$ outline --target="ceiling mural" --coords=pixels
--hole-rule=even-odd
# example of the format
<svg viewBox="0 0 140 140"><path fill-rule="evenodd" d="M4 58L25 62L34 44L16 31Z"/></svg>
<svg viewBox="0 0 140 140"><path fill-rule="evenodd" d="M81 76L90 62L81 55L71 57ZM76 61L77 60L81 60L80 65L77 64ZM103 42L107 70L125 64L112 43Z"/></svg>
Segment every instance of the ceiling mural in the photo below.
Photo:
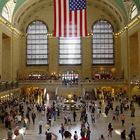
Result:
<svg viewBox="0 0 140 140"><path fill-rule="evenodd" d="M137 7L138 11L140 11L140 0L133 0Z"/></svg>
<svg viewBox="0 0 140 140"><path fill-rule="evenodd" d="M1 13L3 8L9 0L0 0L0 11Z"/></svg>
<svg viewBox="0 0 140 140"><path fill-rule="evenodd" d="M14 11L15 13L16 11L16 10L27 0L16 0L16 5Z"/></svg>
<svg viewBox="0 0 140 140"><path fill-rule="evenodd" d="M101 3L109 3L113 4L113 7L117 8L119 12L120 10L123 16L124 15L128 20L129 18L129 16L130 10L132 6L132 5L136 4L138 11L140 11L140 0L100 0ZM20 7L24 5L25 1L27 4L28 2L30 7L31 0L12 0L15 4L14 8L12 9L14 9L12 14L14 15L19 9ZM1 14L2 12L3 7L7 4L8 1L9 3L9 0L0 0L0 10ZM92 0L92 2L96 1L100 1L98 0L94 0L94 1ZM90 0L88 0L89 3ZM36 0L35 2L37 2Z"/></svg>

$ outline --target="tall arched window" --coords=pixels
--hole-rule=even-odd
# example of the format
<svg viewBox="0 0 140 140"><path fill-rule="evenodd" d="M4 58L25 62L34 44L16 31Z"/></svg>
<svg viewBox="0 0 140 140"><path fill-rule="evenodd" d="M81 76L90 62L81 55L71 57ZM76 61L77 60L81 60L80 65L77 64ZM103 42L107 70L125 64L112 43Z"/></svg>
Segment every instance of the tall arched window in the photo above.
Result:
<svg viewBox="0 0 140 140"><path fill-rule="evenodd" d="M130 18L131 19L132 19L138 14L138 10L136 6L137 5L133 5L131 9Z"/></svg>
<svg viewBox="0 0 140 140"><path fill-rule="evenodd" d="M81 38L79 37L60 37L59 40L59 64L62 65L77 65L81 64Z"/></svg>
<svg viewBox="0 0 140 140"><path fill-rule="evenodd" d="M110 64L114 64L114 45L113 32L113 28L112 26L108 21L104 20L100 20L98 21L93 25L92 30L93 34L92 47L92 64L98 65L99 64L103 64L107 65Z"/></svg>
<svg viewBox="0 0 140 140"><path fill-rule="evenodd" d="M2 16L6 19L11 22L13 13L16 3L12 0L8 0L6 4L3 8L2 12Z"/></svg>
<svg viewBox="0 0 140 140"><path fill-rule="evenodd" d="M31 23L30 23L27 29L27 65L44 65L48 64L48 41L47 34L48 30L46 25L41 21L35 21Z"/></svg>
<svg viewBox="0 0 140 140"><path fill-rule="evenodd" d="M2 11L2 16L9 21L10 17L9 12L7 6L5 6Z"/></svg>

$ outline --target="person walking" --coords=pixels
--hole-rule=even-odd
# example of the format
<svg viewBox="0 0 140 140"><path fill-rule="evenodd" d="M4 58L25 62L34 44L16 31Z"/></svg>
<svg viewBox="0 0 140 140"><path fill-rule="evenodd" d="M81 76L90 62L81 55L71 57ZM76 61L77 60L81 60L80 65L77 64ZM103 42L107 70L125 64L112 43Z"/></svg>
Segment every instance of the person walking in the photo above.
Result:
<svg viewBox="0 0 140 140"><path fill-rule="evenodd" d="M103 135L102 133L101 136L100 135L99 140L105 140L104 136Z"/></svg>
<svg viewBox="0 0 140 140"><path fill-rule="evenodd" d="M121 118L122 126L124 126L125 122L125 115L122 113L120 117Z"/></svg>
<svg viewBox="0 0 140 140"><path fill-rule="evenodd" d="M7 132L7 136L8 140L12 140L12 134L13 136L12 128L10 127Z"/></svg>
<svg viewBox="0 0 140 140"><path fill-rule="evenodd" d="M126 140L126 130L123 130L121 133L121 140Z"/></svg>
<svg viewBox="0 0 140 140"><path fill-rule="evenodd" d="M71 133L69 131L65 131L64 134L64 139L62 140L72 140L71 137Z"/></svg>
<svg viewBox="0 0 140 140"><path fill-rule="evenodd" d="M91 117L92 124L93 122L95 125L95 116L92 112Z"/></svg>
<svg viewBox="0 0 140 140"><path fill-rule="evenodd" d="M91 131L89 126L87 126L86 135L87 140L90 140L90 135Z"/></svg>
<svg viewBox="0 0 140 140"><path fill-rule="evenodd" d="M78 140L77 130L76 132L75 130L74 135L74 140Z"/></svg>
<svg viewBox="0 0 140 140"><path fill-rule="evenodd" d="M64 124L67 124L68 122L68 118L66 113L64 116Z"/></svg>
<svg viewBox="0 0 140 140"><path fill-rule="evenodd" d="M77 115L75 111L73 113L73 120L75 123Z"/></svg>
<svg viewBox="0 0 140 140"><path fill-rule="evenodd" d="M68 123L69 124L71 125L71 114L69 113L67 117Z"/></svg>
<svg viewBox="0 0 140 140"><path fill-rule="evenodd" d="M84 132L80 132L82 133L79 135L81 135L81 139L79 140L89 140L85 137L85 133Z"/></svg>
<svg viewBox="0 0 140 140"><path fill-rule="evenodd" d="M17 126L14 131L14 133L16 137L14 140L23 140L23 135L19 133L19 127Z"/></svg>
<svg viewBox="0 0 140 140"><path fill-rule="evenodd" d="M39 122L39 134L42 134L42 130L43 122L41 119Z"/></svg>
<svg viewBox="0 0 140 140"><path fill-rule="evenodd" d="M61 131L59 131L62 137L62 140L64 135L65 130L64 125L65 124L61 123L60 130Z"/></svg>
<svg viewBox="0 0 140 140"><path fill-rule="evenodd" d="M50 132L49 128L45 133L46 136L46 140L52 140L52 137L56 138L54 139L57 140L58 138L58 136L51 132Z"/></svg>
<svg viewBox="0 0 140 140"><path fill-rule="evenodd" d="M130 135L129 133L130 140L132 140L134 137L134 140L136 140L135 132L136 128L133 122L130 129Z"/></svg>
<svg viewBox="0 0 140 140"><path fill-rule="evenodd" d="M32 112L31 116L32 118L33 126L35 124L35 120L36 116L35 112Z"/></svg>
<svg viewBox="0 0 140 140"><path fill-rule="evenodd" d="M112 137L112 132L113 130L112 125L113 124L109 123L108 128L108 137Z"/></svg>
<svg viewBox="0 0 140 140"><path fill-rule="evenodd" d="M131 117L135 117L135 109L134 104L131 108Z"/></svg>

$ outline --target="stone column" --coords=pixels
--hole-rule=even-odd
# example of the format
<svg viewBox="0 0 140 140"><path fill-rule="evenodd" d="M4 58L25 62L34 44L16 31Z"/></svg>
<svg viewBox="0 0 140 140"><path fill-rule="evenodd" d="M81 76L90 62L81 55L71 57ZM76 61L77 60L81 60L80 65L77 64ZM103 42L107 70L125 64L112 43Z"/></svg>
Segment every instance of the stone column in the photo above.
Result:
<svg viewBox="0 0 140 140"><path fill-rule="evenodd" d="M88 77L91 78L92 68L92 42L91 44L92 39L91 41L92 37L91 36L87 36L89 37L82 38L82 78Z"/></svg>
<svg viewBox="0 0 140 140"><path fill-rule="evenodd" d="M0 82L2 78L2 32L0 30Z"/></svg>
<svg viewBox="0 0 140 140"><path fill-rule="evenodd" d="M49 50L48 48L49 54L49 71L50 75L53 73L58 74L58 61L59 57L58 54L59 50L58 45L58 38L52 37L50 37L49 40Z"/></svg>
<svg viewBox="0 0 140 140"><path fill-rule="evenodd" d="M138 65L139 65L138 68L139 70L138 71L139 71L139 78L140 78L140 30L138 31ZM140 79L139 79L140 80Z"/></svg>
<svg viewBox="0 0 140 140"><path fill-rule="evenodd" d="M114 49L115 57L115 70L114 74L121 76L123 71L122 61L121 52L121 37L120 36L116 36L115 39L115 45Z"/></svg>

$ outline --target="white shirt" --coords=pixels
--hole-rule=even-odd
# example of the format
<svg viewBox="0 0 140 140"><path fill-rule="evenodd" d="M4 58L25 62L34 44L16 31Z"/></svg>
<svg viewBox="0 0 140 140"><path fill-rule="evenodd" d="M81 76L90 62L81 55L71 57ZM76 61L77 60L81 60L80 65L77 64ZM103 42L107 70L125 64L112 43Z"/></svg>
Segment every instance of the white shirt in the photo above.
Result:
<svg viewBox="0 0 140 140"><path fill-rule="evenodd" d="M22 134L20 134L17 136L16 137L14 140L23 140L23 138Z"/></svg>
<svg viewBox="0 0 140 140"><path fill-rule="evenodd" d="M43 121L41 119L39 122L39 125L43 125Z"/></svg>
<svg viewBox="0 0 140 140"><path fill-rule="evenodd" d="M17 117L18 121L21 121L22 119L21 115L18 115Z"/></svg>

